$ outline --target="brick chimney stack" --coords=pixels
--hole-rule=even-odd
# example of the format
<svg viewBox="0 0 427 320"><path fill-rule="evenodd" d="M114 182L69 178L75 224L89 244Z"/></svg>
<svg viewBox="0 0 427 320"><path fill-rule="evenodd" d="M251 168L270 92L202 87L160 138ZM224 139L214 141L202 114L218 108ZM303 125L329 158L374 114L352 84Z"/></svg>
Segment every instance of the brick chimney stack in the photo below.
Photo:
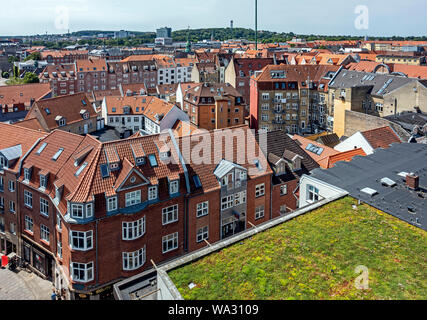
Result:
<svg viewBox="0 0 427 320"><path fill-rule="evenodd" d="M406 180L406 184L409 188L413 190L417 190L419 187L419 176L416 175L412 173L411 173L407 175Z"/></svg>

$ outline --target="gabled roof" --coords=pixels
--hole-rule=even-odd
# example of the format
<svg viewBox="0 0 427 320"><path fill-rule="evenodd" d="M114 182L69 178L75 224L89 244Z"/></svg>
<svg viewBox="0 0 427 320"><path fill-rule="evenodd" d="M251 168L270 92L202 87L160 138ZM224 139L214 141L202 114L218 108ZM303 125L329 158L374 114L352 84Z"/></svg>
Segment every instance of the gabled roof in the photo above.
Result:
<svg viewBox="0 0 427 320"><path fill-rule="evenodd" d="M84 108L89 114L90 119L97 116L97 115L85 93L75 93L77 94L68 95L47 99L37 101L28 113L25 119L26 120L36 117L38 118L42 125L46 124L47 128L51 131L59 127L57 119L64 118L66 119L66 124L68 125L72 123L78 122L83 120L82 116L80 112ZM44 121L40 121L41 118Z"/></svg>
<svg viewBox="0 0 427 320"><path fill-rule="evenodd" d="M398 136L396 134L389 126L379 128L362 132L361 133L371 146L371 147L375 149L380 148L387 148L393 143L400 143L402 142Z"/></svg>
<svg viewBox="0 0 427 320"><path fill-rule="evenodd" d="M214 175L219 179L220 179L233 169L239 169L245 171L247 170L243 167L239 165L224 159L223 158L214 171Z"/></svg>
<svg viewBox="0 0 427 320"><path fill-rule="evenodd" d="M32 99L35 101L45 97L46 96L51 93L50 83L38 83L36 84L15 85L7 86L0 86L0 105L24 104L29 107Z"/></svg>
<svg viewBox="0 0 427 320"><path fill-rule="evenodd" d="M268 156L269 164L276 164L280 159L284 159L284 157L293 158L297 155L301 157L302 170L299 172L288 172L282 177L274 177L274 183L298 179L303 173L307 174L312 170L320 166L299 146L297 142L292 139L283 131L278 130L265 133L259 133L257 136L257 140L260 144L263 153Z"/></svg>
<svg viewBox="0 0 427 320"><path fill-rule="evenodd" d="M315 141L302 137L298 135L293 135L292 139L296 141L300 144L300 146L312 159L318 163L322 159L339 153L339 151L333 149ZM318 150L318 152L313 152L313 150ZM309 147L312 146L313 148Z"/></svg>
<svg viewBox="0 0 427 320"><path fill-rule="evenodd" d="M345 161L347 162L352 161L355 156L366 156L366 154L361 147L360 149L356 149L338 153L334 155L328 156L318 161L321 167L325 169L327 169L333 167L337 162L341 161Z"/></svg>
<svg viewBox="0 0 427 320"><path fill-rule="evenodd" d="M41 132L4 123L0 123L0 136L8 138L0 139L0 150L7 150L12 147L12 149L17 149L18 144L21 150L20 152L21 156L27 153L30 149L36 143L38 139L44 138L47 134ZM15 172L18 168L18 162L12 166L7 169Z"/></svg>

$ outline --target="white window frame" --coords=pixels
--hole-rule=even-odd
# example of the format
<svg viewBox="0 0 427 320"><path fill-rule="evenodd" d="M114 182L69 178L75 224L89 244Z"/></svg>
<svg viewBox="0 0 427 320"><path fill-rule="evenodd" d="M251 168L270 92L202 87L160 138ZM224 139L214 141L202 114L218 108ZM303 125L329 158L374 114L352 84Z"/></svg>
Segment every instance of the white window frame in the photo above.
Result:
<svg viewBox="0 0 427 320"><path fill-rule="evenodd" d="M280 186L280 196L288 195L287 194L287 185L284 185Z"/></svg>
<svg viewBox="0 0 427 320"><path fill-rule="evenodd" d="M224 211L228 209L233 207L234 205L234 195L229 195L227 196L222 198L221 201L221 211Z"/></svg>
<svg viewBox="0 0 427 320"><path fill-rule="evenodd" d="M27 190L24 190L24 202L25 206L30 207L28 208L32 208L33 206L33 200L32 193Z"/></svg>
<svg viewBox="0 0 427 320"><path fill-rule="evenodd" d="M86 231L70 230L69 237L69 243L70 247L72 250L81 251L87 251L93 249L93 231L91 230ZM74 242L76 240L78 244L75 247ZM79 244L80 241L82 241L82 245Z"/></svg>
<svg viewBox="0 0 427 320"><path fill-rule="evenodd" d="M310 202L315 202L319 201L319 189L312 185L307 185L307 201Z"/></svg>
<svg viewBox="0 0 427 320"><path fill-rule="evenodd" d="M179 192L179 180L173 180L175 181L170 181L169 189L170 195L175 194Z"/></svg>
<svg viewBox="0 0 427 320"><path fill-rule="evenodd" d="M25 229L23 230L30 232L30 233L34 233L34 226L33 219L30 217L26 215L25 218Z"/></svg>
<svg viewBox="0 0 427 320"><path fill-rule="evenodd" d="M118 200L117 196L113 196L115 197L108 197L107 200L107 212L117 211L116 210L118 209Z"/></svg>
<svg viewBox="0 0 427 320"><path fill-rule="evenodd" d="M256 185L255 192L255 197L257 198L265 195L265 185L263 182L262 184Z"/></svg>
<svg viewBox="0 0 427 320"><path fill-rule="evenodd" d="M128 207L140 204L141 202L141 190L137 190L125 194L126 202L126 207Z"/></svg>
<svg viewBox="0 0 427 320"><path fill-rule="evenodd" d="M40 214L45 215L43 216L49 217L49 204L48 200L44 199L45 198L40 198Z"/></svg>
<svg viewBox="0 0 427 320"><path fill-rule="evenodd" d="M199 243L205 240L209 239L209 226L205 226L203 227L198 229L197 231L196 238L196 242Z"/></svg>
<svg viewBox="0 0 427 320"><path fill-rule="evenodd" d="M128 271L136 270L143 266L145 264L146 260L146 252L145 245L144 247L136 251L132 252L122 252L122 262L123 270Z"/></svg>
<svg viewBox="0 0 427 320"><path fill-rule="evenodd" d="M140 219L135 221L130 221L122 222L122 240L128 241L133 240L139 239L140 238L144 235L146 230L145 227L145 216Z"/></svg>
<svg viewBox="0 0 427 320"><path fill-rule="evenodd" d="M92 202L86 204L86 218L90 218L93 217L94 211L94 206Z"/></svg>
<svg viewBox="0 0 427 320"><path fill-rule="evenodd" d="M15 192L15 182L13 180L9 180L8 187L9 191L11 192Z"/></svg>
<svg viewBox="0 0 427 320"><path fill-rule="evenodd" d="M179 209L178 204L174 204L176 205L169 206L162 209L162 225L165 225L173 223L178 221L178 217Z"/></svg>
<svg viewBox="0 0 427 320"><path fill-rule="evenodd" d="M255 220L257 220L261 219L265 217L265 209L264 205L260 206L255 209Z"/></svg>
<svg viewBox="0 0 427 320"><path fill-rule="evenodd" d="M148 200L151 201L156 200L158 197L158 190L157 186L150 186L148 189Z"/></svg>
<svg viewBox="0 0 427 320"><path fill-rule="evenodd" d="M164 254L174 250L178 249L178 232L176 232L162 237L162 253ZM166 251L165 248L165 244L166 246Z"/></svg>
<svg viewBox="0 0 427 320"><path fill-rule="evenodd" d="M50 231L48 227L42 224L40 227L40 239L48 243L50 243Z"/></svg>
<svg viewBox="0 0 427 320"><path fill-rule="evenodd" d="M94 271L93 262L86 263L70 262L70 275L72 280L76 282L80 282L85 283L93 280L94 278ZM76 269L84 273L84 277L75 277L74 271L75 273Z"/></svg>
<svg viewBox="0 0 427 320"><path fill-rule="evenodd" d="M205 216L209 214L209 201L205 201L197 204L196 217L199 218Z"/></svg>
<svg viewBox="0 0 427 320"><path fill-rule="evenodd" d="M83 219L84 217L84 205L82 204L71 204L71 217L74 218ZM80 211L81 208L81 217L80 215L76 215L75 212Z"/></svg>

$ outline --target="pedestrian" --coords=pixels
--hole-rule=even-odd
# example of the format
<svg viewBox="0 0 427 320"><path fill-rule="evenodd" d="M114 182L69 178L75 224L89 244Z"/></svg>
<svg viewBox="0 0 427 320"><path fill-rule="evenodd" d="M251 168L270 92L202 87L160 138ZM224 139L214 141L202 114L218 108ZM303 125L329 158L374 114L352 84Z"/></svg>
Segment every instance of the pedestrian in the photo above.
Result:
<svg viewBox="0 0 427 320"><path fill-rule="evenodd" d="M51 300L56 300L57 297L55 289L52 290Z"/></svg>

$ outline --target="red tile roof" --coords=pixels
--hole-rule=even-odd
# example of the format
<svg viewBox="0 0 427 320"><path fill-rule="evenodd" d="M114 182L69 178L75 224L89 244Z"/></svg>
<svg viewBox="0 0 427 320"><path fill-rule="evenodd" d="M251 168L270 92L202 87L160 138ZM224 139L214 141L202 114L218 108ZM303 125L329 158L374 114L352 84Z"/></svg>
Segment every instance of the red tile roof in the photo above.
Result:
<svg viewBox="0 0 427 320"><path fill-rule="evenodd" d="M77 94L68 95L47 99L36 101L36 102L28 113L25 119L26 120L37 117L44 128L46 126L49 131L59 128L59 124L56 117L65 117L67 125L84 120L80 111L84 110L88 113L90 118L97 117L97 114L87 97L85 93L75 93Z"/></svg>
<svg viewBox="0 0 427 320"><path fill-rule="evenodd" d="M381 148L387 148L393 143L400 143L402 142L395 132L388 126L387 126L375 129L362 132L361 131L362 134L369 143L374 149Z"/></svg>
<svg viewBox="0 0 427 320"><path fill-rule="evenodd" d="M358 155L361 156L366 156L366 154L361 147L360 149L356 149L338 153L338 154L328 156L318 161L319 165L323 168L328 169L328 168L332 168L337 162L342 161L350 162L353 158L354 157Z"/></svg>
<svg viewBox="0 0 427 320"><path fill-rule="evenodd" d="M30 129L8 124L2 123L0 121L0 136L4 138L0 140L0 150L1 150L15 146L20 145L22 150L22 156L26 154L36 142L37 140L45 137L46 133L41 132ZM16 173L19 165L19 160L13 165L8 169Z"/></svg>
<svg viewBox="0 0 427 320"><path fill-rule="evenodd" d="M31 99L38 100L48 95L51 91L50 84L37 83L37 84L14 85L8 86L0 86L0 105L24 104L29 107Z"/></svg>

